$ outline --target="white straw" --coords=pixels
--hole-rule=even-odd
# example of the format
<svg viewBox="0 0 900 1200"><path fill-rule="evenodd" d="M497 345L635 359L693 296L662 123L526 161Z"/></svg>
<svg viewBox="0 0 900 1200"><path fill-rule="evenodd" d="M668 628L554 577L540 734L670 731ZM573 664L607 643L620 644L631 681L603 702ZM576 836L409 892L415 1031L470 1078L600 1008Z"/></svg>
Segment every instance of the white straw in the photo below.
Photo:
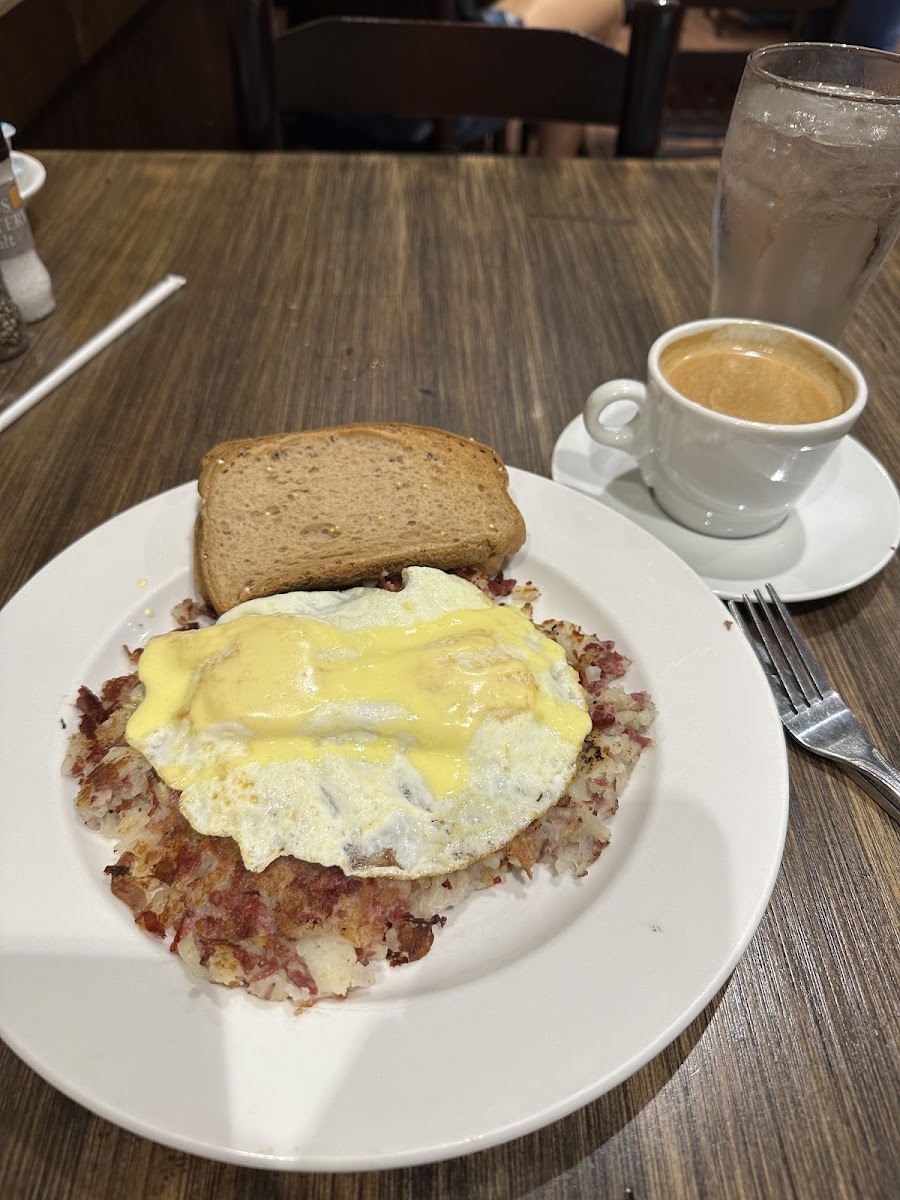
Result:
<svg viewBox="0 0 900 1200"><path fill-rule="evenodd" d="M70 355L40 381L0 412L0 433L77 371L144 316L186 283L185 277L168 275L103 329Z"/></svg>

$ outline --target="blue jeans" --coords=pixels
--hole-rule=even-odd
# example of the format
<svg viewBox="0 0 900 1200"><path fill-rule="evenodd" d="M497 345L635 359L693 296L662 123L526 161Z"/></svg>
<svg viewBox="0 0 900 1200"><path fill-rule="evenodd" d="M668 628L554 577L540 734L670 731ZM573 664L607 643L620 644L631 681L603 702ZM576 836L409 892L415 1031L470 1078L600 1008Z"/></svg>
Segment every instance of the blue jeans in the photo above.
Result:
<svg viewBox="0 0 900 1200"><path fill-rule="evenodd" d="M900 0L856 0L851 6L845 28L844 37L849 44L878 48L890 51L894 51L900 41Z"/></svg>
<svg viewBox="0 0 900 1200"><path fill-rule="evenodd" d="M847 44L893 51L900 40L900 0L855 0L850 6L842 38ZM809 36L814 39L826 37L831 16L827 13L813 13L809 21Z"/></svg>

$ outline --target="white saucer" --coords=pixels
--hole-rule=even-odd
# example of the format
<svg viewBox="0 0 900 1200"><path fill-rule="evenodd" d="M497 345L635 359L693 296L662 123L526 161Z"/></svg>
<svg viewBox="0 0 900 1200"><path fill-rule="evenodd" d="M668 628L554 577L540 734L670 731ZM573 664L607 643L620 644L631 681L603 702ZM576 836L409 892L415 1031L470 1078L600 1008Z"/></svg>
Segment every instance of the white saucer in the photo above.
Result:
<svg viewBox="0 0 900 1200"><path fill-rule="evenodd" d="M42 187L46 178L46 169L40 161L28 154L17 151L13 151L11 155L13 169L22 199L26 201L36 194Z"/></svg>
<svg viewBox="0 0 900 1200"><path fill-rule="evenodd" d="M854 438L846 437L798 508L774 531L750 538L724 539L697 533L676 523L660 509L641 478L633 459L621 451L600 446L589 437L580 415L565 428L554 446L551 467L552 479L598 499L650 532L691 566L722 599L733 599L769 581L786 602L806 601L837 594L864 582L883 568L895 553L900 539L900 500L895 484L876 458Z"/></svg>

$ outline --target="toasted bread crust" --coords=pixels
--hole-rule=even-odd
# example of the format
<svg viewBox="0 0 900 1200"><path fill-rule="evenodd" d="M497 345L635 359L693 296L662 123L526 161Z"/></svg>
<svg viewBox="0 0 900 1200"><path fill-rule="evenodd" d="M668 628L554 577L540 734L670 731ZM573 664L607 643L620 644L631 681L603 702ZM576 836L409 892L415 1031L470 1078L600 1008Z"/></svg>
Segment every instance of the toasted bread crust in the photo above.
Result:
<svg viewBox="0 0 900 1200"><path fill-rule="evenodd" d="M290 590L347 587L414 564L452 569L488 564L496 570L504 557L518 549L526 538L523 519L508 494L508 474L496 452L477 442L443 430L402 424L356 424L221 443L204 456L199 482L201 505L195 530L195 579L202 595L220 614L248 599Z"/></svg>

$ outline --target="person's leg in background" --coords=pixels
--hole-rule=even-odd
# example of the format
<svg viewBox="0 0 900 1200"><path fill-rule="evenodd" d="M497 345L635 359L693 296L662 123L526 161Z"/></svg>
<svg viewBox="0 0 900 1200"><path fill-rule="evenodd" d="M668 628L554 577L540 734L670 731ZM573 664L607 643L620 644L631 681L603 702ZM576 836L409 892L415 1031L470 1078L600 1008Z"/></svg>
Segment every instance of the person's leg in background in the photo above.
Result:
<svg viewBox="0 0 900 1200"><path fill-rule="evenodd" d="M626 17L626 0L499 0L495 7L519 19L527 27L568 30L588 35L600 41L606 41L624 25ZM563 157L576 155L583 144L584 130L582 126L562 123L545 123L538 126L537 133L538 151L542 156Z"/></svg>

